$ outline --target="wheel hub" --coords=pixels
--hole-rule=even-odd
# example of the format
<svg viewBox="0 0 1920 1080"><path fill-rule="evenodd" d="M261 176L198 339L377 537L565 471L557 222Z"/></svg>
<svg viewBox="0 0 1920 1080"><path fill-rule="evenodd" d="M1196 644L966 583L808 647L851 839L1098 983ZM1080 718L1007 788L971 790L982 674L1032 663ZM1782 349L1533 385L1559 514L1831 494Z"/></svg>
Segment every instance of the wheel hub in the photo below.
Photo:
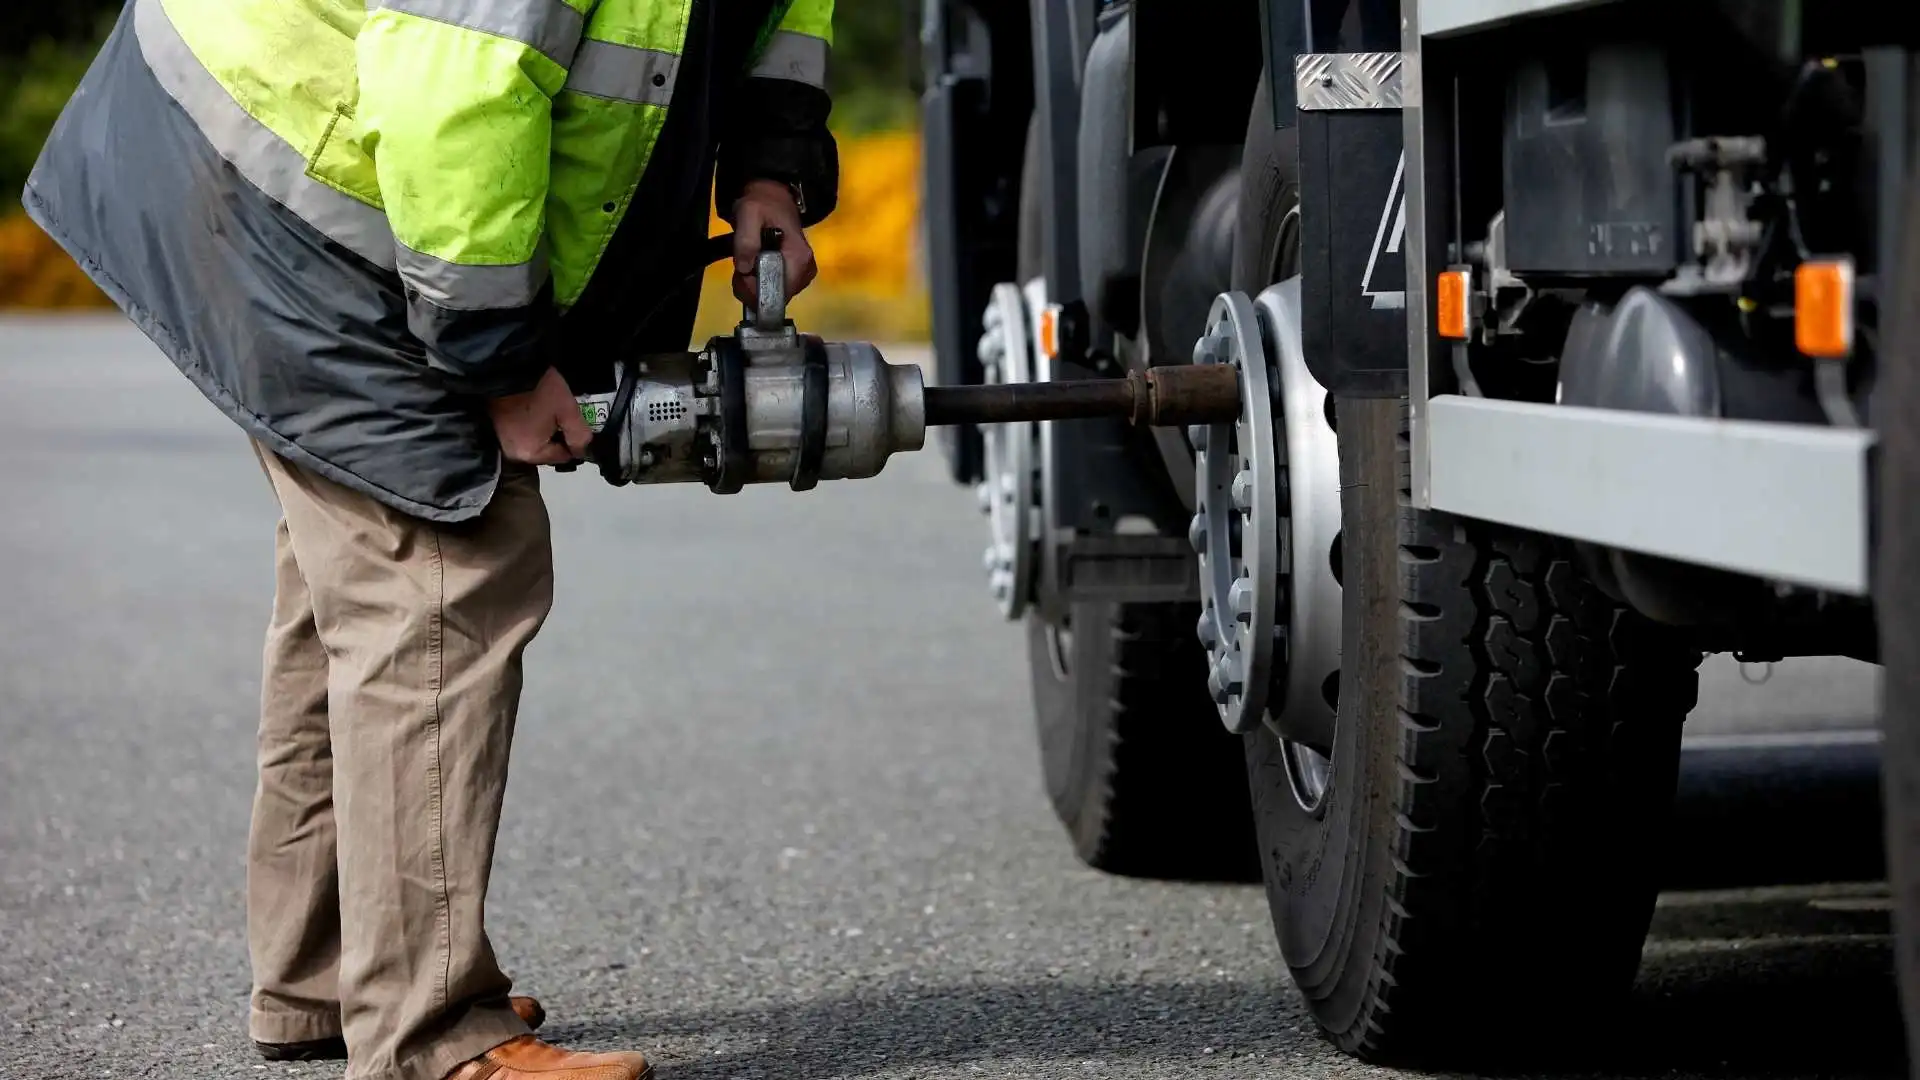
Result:
<svg viewBox="0 0 1920 1080"><path fill-rule="evenodd" d="M1261 721L1267 705L1277 632L1281 505L1276 488L1271 392L1255 307L1242 293L1226 293L1214 300L1205 335L1194 345L1194 363L1228 363L1240 369L1243 411L1235 421L1195 427L1189 433L1196 452L1196 510L1188 536L1198 556L1202 612L1196 630L1209 655L1208 688L1224 725L1232 732L1245 732Z"/></svg>
<svg viewBox="0 0 1920 1080"><path fill-rule="evenodd" d="M1294 277L1249 300L1240 293L1225 293L1215 301L1206 335L1195 345L1195 363L1231 363L1242 372L1242 414L1235 422L1194 429L1198 509L1189 532L1200 563L1202 613L1197 630L1211 662L1209 686L1224 724L1237 734L1267 722L1282 739L1296 796L1311 811L1322 802L1330 776L1338 691L1341 613L1338 574L1339 482L1337 441L1327 413L1327 394L1308 372L1300 346L1299 281Z"/></svg>
<svg viewBox="0 0 1920 1080"><path fill-rule="evenodd" d="M1038 521L1040 503L1037 454L1038 433L1033 422L1019 422L982 426L984 478L975 488L981 509L988 519L990 539L982 558L989 588L1003 616L1012 621L1022 616L1032 598L1039 543ZM1019 286L1004 282L993 289L983 319L983 332L978 351L988 385L1034 382L1033 352L1034 332L1025 296Z"/></svg>

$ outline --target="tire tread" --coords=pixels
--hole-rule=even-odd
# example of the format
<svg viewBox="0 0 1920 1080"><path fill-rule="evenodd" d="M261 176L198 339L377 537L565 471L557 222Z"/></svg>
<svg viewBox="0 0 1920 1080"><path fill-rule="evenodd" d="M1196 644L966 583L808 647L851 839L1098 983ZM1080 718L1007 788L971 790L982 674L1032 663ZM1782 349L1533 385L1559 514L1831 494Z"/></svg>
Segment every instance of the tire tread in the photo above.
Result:
<svg viewBox="0 0 1920 1080"><path fill-rule="evenodd" d="M1246 789L1235 781L1241 767L1239 742L1220 728L1204 690L1204 654L1192 632L1195 614L1190 604L1138 604L1089 605L1109 612L1110 657L1104 682L1106 710L1102 747L1096 748L1087 790L1070 794L1069 809L1060 807L1081 858L1093 867L1121 875L1160 878L1251 880L1259 876ZM1088 716L1081 723L1096 724L1102 718Z"/></svg>
<svg viewBox="0 0 1920 1080"><path fill-rule="evenodd" d="M1645 849L1670 805L1680 725L1697 700L1699 655L1677 635L1604 596L1582 575L1565 541L1414 509L1410 500L1410 454L1403 423L1398 447L1401 681L1397 833L1366 1003L1349 1030L1331 1033L1344 1048L1376 1060L1428 1055L1484 1021L1513 1036L1517 1011L1536 1004L1575 1017L1632 978L1651 909L1654 861Z"/></svg>

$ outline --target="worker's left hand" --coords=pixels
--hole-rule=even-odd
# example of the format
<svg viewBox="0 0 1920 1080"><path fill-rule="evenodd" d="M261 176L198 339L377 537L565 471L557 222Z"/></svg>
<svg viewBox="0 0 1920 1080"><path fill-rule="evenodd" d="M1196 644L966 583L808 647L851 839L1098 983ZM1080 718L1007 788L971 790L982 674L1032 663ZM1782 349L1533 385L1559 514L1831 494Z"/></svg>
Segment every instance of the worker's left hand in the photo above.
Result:
<svg viewBox="0 0 1920 1080"><path fill-rule="evenodd" d="M733 209L735 243L733 287L736 297L751 309L757 302L756 262L760 252L760 238L764 228L777 228L783 233L782 250L786 267L786 290L789 300L803 291L816 275L814 255L801 226L799 208L790 189L777 181L755 180L748 183Z"/></svg>

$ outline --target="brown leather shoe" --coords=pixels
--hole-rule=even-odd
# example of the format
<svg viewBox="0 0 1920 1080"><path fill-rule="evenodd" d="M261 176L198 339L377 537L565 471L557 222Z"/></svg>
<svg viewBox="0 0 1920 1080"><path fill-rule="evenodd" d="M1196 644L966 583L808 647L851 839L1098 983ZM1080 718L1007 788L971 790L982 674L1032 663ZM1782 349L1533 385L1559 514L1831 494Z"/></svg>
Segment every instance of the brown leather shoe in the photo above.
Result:
<svg viewBox="0 0 1920 1080"><path fill-rule="evenodd" d="M636 1052L592 1053L569 1051L542 1042L531 1034L511 1040L458 1067L447 1075L446 1080L606 1080L651 1080L654 1071L642 1054Z"/></svg>
<svg viewBox="0 0 1920 1080"><path fill-rule="evenodd" d="M288 1043L269 1043L255 1042L256 1049L263 1058L270 1061L300 1061L345 1060L348 1056L343 1037L334 1037ZM544 1024L545 1010L536 998L524 996L509 997L509 1008L532 1029L537 1030Z"/></svg>

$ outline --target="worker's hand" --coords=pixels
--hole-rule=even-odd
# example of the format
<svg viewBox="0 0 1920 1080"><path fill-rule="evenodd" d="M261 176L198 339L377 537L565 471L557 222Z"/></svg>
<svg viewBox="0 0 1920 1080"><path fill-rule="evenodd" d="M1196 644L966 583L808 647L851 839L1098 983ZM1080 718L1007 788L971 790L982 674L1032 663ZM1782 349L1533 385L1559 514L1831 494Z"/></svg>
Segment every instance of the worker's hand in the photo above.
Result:
<svg viewBox="0 0 1920 1080"><path fill-rule="evenodd" d="M555 369L549 368L532 391L489 400L489 411L503 454L512 461L537 465L557 465L586 458L592 435L579 406L563 376Z"/></svg>
<svg viewBox="0 0 1920 1080"><path fill-rule="evenodd" d="M784 183L756 179L748 183L733 209L735 243L733 287L736 297L751 309L757 304L756 262L760 253L760 238L764 227L778 228L783 233L782 252L786 266L786 290L789 300L803 291L816 275L817 270L813 253L802 228L799 209L792 192Z"/></svg>

